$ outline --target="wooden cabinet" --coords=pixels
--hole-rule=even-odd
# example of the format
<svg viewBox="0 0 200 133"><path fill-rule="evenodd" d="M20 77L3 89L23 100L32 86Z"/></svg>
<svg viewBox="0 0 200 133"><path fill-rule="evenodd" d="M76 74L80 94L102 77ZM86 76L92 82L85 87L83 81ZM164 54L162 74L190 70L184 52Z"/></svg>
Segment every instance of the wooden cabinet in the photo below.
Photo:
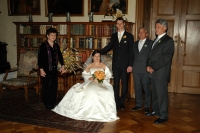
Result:
<svg viewBox="0 0 200 133"><path fill-rule="evenodd" d="M85 61L89 56L91 51L95 49L100 49L107 45L109 43L111 35L117 31L116 27L115 22L13 22L16 26L17 44L17 58L19 61L19 55L20 51L26 50L29 49L35 49L37 50L42 42L47 39L46 38L46 30L51 27L57 28L58 32L57 41L60 46L61 50L61 51L66 48L76 48L78 52L80 58L77 58L76 61L81 62L85 62ZM133 27L133 23L129 22L126 22L125 27L127 31L133 34L134 29ZM112 54L112 51L109 53Z"/></svg>

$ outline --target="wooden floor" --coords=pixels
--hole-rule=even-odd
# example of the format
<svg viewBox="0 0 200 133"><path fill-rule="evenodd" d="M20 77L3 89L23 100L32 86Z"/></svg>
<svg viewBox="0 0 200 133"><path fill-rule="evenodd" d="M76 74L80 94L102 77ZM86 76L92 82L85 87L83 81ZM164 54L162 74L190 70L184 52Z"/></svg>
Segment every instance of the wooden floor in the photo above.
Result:
<svg viewBox="0 0 200 133"><path fill-rule="evenodd" d="M154 124L153 121L158 117L152 116L145 116L144 114L144 110L142 110L135 112L131 111L131 107L135 106L135 99L131 99L127 101L126 102L126 106L125 110L121 111L122 110L118 111L118 115L121 119L115 122L107 123L106 122L104 128L99 132L102 133L191 133L200 133L200 95L179 94L169 93L169 121L163 124ZM16 123L0 120L0 133L74 133L72 132L66 131L49 128L36 126L34 125L29 125L20 123Z"/></svg>

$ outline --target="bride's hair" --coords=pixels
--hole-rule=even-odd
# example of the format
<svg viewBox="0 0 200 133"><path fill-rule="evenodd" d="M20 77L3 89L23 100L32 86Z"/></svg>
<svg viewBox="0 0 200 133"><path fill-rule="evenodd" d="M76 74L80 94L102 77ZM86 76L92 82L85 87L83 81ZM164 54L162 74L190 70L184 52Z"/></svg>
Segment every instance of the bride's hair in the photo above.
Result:
<svg viewBox="0 0 200 133"><path fill-rule="evenodd" d="M101 54L100 50L94 50L92 54L92 58L95 54L99 53L100 55L100 63L101 61ZM93 63L93 58L92 61Z"/></svg>

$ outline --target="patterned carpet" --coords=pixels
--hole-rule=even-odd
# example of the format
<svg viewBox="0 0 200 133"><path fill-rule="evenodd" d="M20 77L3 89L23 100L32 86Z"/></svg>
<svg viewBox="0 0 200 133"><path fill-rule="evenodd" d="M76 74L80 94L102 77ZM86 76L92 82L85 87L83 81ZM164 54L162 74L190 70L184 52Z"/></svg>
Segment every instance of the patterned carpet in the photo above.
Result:
<svg viewBox="0 0 200 133"><path fill-rule="evenodd" d="M37 93L36 95L35 90L29 89L29 102L25 102L24 91L25 90L19 90L13 91L5 89L4 94L2 98L0 98L0 119L8 121L10 121L29 124L48 127L64 130L71 131L79 133L97 133L104 127L104 123L100 122L96 122L80 121L61 116L51 111L44 108L43 103L39 103L38 100ZM61 97L57 99L59 100L58 101L62 98Z"/></svg>

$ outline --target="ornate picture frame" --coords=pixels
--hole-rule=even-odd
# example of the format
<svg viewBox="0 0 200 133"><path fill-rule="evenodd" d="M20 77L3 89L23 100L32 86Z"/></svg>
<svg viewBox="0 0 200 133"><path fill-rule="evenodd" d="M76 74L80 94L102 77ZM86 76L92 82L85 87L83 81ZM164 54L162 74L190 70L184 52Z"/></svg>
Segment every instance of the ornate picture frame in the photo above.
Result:
<svg viewBox="0 0 200 133"><path fill-rule="evenodd" d="M45 14L47 17L49 13L53 13L53 16L66 16L66 13L69 12L70 14L70 16L83 16L84 14L84 0L45 0Z"/></svg>
<svg viewBox="0 0 200 133"><path fill-rule="evenodd" d="M7 0L8 8L8 15L11 16L27 16L29 14L36 15L40 15L41 13L40 4L40 0Z"/></svg>
<svg viewBox="0 0 200 133"><path fill-rule="evenodd" d="M111 6L112 4L112 12L115 13L117 8L120 8L118 9L122 10L123 14L127 14L128 12L128 0L88 0L88 12L94 12L95 15L105 15L108 10L110 9L109 6L109 5Z"/></svg>

